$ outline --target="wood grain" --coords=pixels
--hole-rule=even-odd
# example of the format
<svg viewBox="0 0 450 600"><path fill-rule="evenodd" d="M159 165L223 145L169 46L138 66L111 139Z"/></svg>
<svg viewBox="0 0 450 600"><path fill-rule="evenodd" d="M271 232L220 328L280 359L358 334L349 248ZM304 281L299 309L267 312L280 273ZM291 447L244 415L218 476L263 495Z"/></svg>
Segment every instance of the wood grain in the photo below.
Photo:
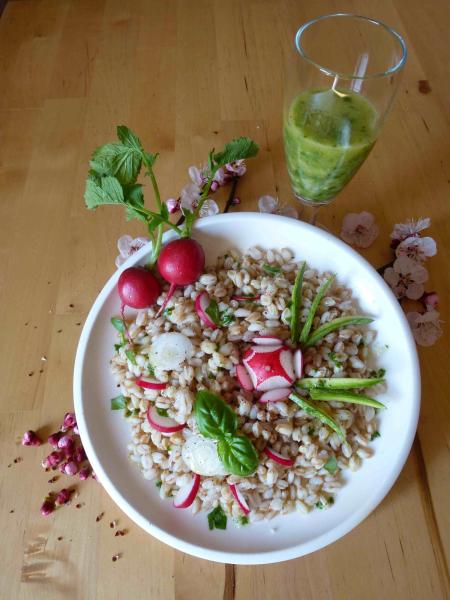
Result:
<svg viewBox="0 0 450 600"><path fill-rule="evenodd" d="M77 484L77 500L47 520L39 516L39 504L51 486L39 465L46 449L21 448L20 437L27 428L40 429L46 435L58 426L62 414L71 407L72 366L81 326L94 299L114 267L117 239L122 233L143 234L139 223L125 223L120 210L85 211L82 199L87 162L93 147L113 137L115 124L128 123L161 155L157 168L164 197L174 196L187 181L187 166L202 162L209 149L236 135L247 134L258 140L262 150L237 189L244 210L255 210L258 196L278 193L284 202L292 202L283 156L281 129L281 106L283 90L283 56L296 28L309 17L338 10L354 11L385 20L405 35L410 55L394 111L380 139L360 173L322 217L325 224L338 234L342 218L348 211L366 209L375 213L382 235L364 254L375 267L389 261L389 234L394 223L409 217L429 216L440 251L429 263L430 288L440 293L442 320L449 321L450 281L446 248L450 242L449 89L450 48L447 42L450 5L442 0L425 4L416 0L324 0L320 5L289 0L16 0L8 2L0 19L0 260L0 339L2 392L0 402L0 501L2 532L0 586L2 599L57 599L150 598L166 600L277 598L294 599L372 600L379 597L421 600L449 598L450 514L450 405L447 399L449 342L447 335L431 348L420 349L423 384L423 403L417 439L401 476L381 506L353 532L326 549L287 563L257 567L237 567L201 561L173 550L143 533L121 513L94 480ZM127 535L116 537L109 523L116 519ZM427 95L419 92L418 80L428 80L431 90Z"/></svg>

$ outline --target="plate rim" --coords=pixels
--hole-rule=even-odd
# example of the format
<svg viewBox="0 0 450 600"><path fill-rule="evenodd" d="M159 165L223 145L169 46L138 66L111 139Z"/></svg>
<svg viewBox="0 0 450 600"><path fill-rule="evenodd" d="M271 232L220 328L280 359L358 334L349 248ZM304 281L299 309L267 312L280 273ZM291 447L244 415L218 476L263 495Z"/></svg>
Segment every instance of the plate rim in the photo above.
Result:
<svg viewBox="0 0 450 600"><path fill-rule="evenodd" d="M216 562L246 565L271 564L304 556L335 542L355 528L377 508L392 488L405 464L412 446L417 427L421 401L421 379L419 359L414 339L405 315L392 291L380 275L379 276L390 304L399 320L414 367L413 396L411 400L411 410L405 444L397 456L395 467L391 468L389 477L368 502L337 526L312 540L283 549L254 552L237 552L212 549L187 541L167 532L149 521L131 505L121 491L116 488L109 479L96 455L95 446L89 434L84 416L82 383L85 354L90 334L102 305L116 283L122 271L137 264L149 253L150 242L127 259L125 263L110 276L100 291L90 309L81 333L76 352L73 376L73 391L75 412L81 439L90 463L102 486L123 512L144 530L159 540L180 551L188 553L196 557ZM251 220L258 219L277 222L281 227L283 223L295 224L300 229L313 230L318 236L340 246L356 260L364 268L376 273L374 267L354 249L332 234L307 223L283 216L253 212L236 212L217 215L203 218L195 223L194 230L208 229L209 224L219 221ZM177 236L171 230L163 235L164 243Z"/></svg>

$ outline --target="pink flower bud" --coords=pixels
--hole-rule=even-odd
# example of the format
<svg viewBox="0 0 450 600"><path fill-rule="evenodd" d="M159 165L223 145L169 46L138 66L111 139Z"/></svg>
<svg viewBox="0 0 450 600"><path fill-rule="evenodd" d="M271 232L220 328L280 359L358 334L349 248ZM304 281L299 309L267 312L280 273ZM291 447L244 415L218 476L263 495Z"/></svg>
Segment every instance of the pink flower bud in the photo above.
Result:
<svg viewBox="0 0 450 600"><path fill-rule="evenodd" d="M69 502L70 498L71 498L72 490L64 488L63 487L58 493L56 497L55 504L60 506Z"/></svg>
<svg viewBox="0 0 450 600"><path fill-rule="evenodd" d="M40 510L42 516L48 516L53 512L55 507L53 502L48 498L46 498L42 504Z"/></svg>
<svg viewBox="0 0 450 600"><path fill-rule="evenodd" d="M239 205L241 202L240 198L236 197L232 199L232 205Z"/></svg>
<svg viewBox="0 0 450 600"><path fill-rule="evenodd" d="M72 445L71 447L67 447L62 449L61 452L65 459L72 460L73 458L74 452L74 448Z"/></svg>
<svg viewBox="0 0 450 600"><path fill-rule="evenodd" d="M64 417L63 425L62 426L60 430L64 432L72 428L76 425L76 421L75 414L72 412L67 412Z"/></svg>
<svg viewBox="0 0 450 600"><path fill-rule="evenodd" d="M82 446L78 446L75 450L73 455L73 459L78 463L80 463L87 459L86 454L83 447Z"/></svg>
<svg viewBox="0 0 450 600"><path fill-rule="evenodd" d="M166 201L166 204L169 214L173 214L177 213L180 209L180 200L176 200L176 199L171 198Z"/></svg>
<svg viewBox="0 0 450 600"><path fill-rule="evenodd" d="M76 474L78 471L78 466L74 461L70 461L65 464L64 471L64 473L71 476Z"/></svg>
<svg viewBox="0 0 450 600"><path fill-rule="evenodd" d="M42 442L42 441L33 430L29 430L24 433L22 440L22 445L27 446L40 446Z"/></svg>
<svg viewBox="0 0 450 600"><path fill-rule="evenodd" d="M58 448L61 449L66 449L73 448L74 444L74 440L73 436L66 434L61 437L58 442Z"/></svg>
<svg viewBox="0 0 450 600"><path fill-rule="evenodd" d="M61 453L57 451L52 451L42 462L42 466L45 468L51 468L55 467L61 462L62 458L63 458Z"/></svg>
<svg viewBox="0 0 450 600"><path fill-rule="evenodd" d="M220 186L218 182L214 180L213 180L211 184L210 189L213 192L215 192Z"/></svg>
<svg viewBox="0 0 450 600"><path fill-rule="evenodd" d="M80 480L86 480L89 476L90 472L90 468L88 467L83 467L79 472L79 476Z"/></svg>
<svg viewBox="0 0 450 600"><path fill-rule="evenodd" d="M62 432L58 431L59 432L52 433L48 438L48 443L55 448L59 447L58 446L58 442L62 435Z"/></svg>
<svg viewBox="0 0 450 600"><path fill-rule="evenodd" d="M439 297L437 293L435 292L431 292L427 293L428 292L424 293L421 299L428 310L433 310L437 308L439 301Z"/></svg>
<svg viewBox="0 0 450 600"><path fill-rule="evenodd" d="M60 464L58 468L61 473L65 474L65 470L67 463L68 462L64 462Z"/></svg>

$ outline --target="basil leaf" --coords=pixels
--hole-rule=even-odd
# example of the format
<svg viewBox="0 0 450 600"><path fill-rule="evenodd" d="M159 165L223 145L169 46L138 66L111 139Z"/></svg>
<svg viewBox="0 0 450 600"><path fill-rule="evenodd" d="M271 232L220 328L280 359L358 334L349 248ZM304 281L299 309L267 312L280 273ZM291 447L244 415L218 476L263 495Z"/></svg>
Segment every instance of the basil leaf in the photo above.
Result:
<svg viewBox="0 0 450 600"><path fill-rule="evenodd" d="M110 321L114 328L118 331L123 334L125 333L125 327L124 323L122 319L117 317L112 317Z"/></svg>
<svg viewBox="0 0 450 600"><path fill-rule="evenodd" d="M125 354L130 361L133 365L137 365L136 356L134 351L130 349L126 350L125 349Z"/></svg>
<svg viewBox="0 0 450 600"><path fill-rule="evenodd" d="M312 326L315 314L320 303L325 294L335 279L335 275L332 275L329 279L322 284L317 293L309 309L308 315L301 332L299 340L302 344L306 342L309 336L310 331Z"/></svg>
<svg viewBox="0 0 450 600"><path fill-rule="evenodd" d="M220 312L216 300L212 299L211 299L208 306L205 310L206 313L217 326L221 326L221 321Z"/></svg>
<svg viewBox="0 0 450 600"><path fill-rule="evenodd" d="M122 394L112 399L111 400L111 410L115 410L126 409L127 407L126 403L126 399Z"/></svg>
<svg viewBox="0 0 450 600"><path fill-rule="evenodd" d="M269 274L276 274L280 272L281 270L281 268L279 267L275 267L265 263L264 265L263 263L262 269Z"/></svg>
<svg viewBox="0 0 450 600"><path fill-rule="evenodd" d="M258 465L259 461L258 455L255 448L250 440L246 436L238 435L229 435L219 441L217 450L219 457L227 470L234 475L239 476L248 476L254 473Z"/></svg>
<svg viewBox="0 0 450 600"><path fill-rule="evenodd" d="M302 303L302 288L303 278L306 267L306 262L303 262L301 267L296 276L296 277L292 293L291 310L291 320L290 324L291 334L291 342L294 344L298 344L300 320L300 310Z"/></svg>
<svg viewBox="0 0 450 600"><path fill-rule="evenodd" d="M220 505L219 505L214 509L207 515L209 528L210 530L217 529L225 530L227 525L227 517Z"/></svg>
<svg viewBox="0 0 450 600"><path fill-rule="evenodd" d="M325 469L331 474L333 474L337 471L338 467L337 460L335 456L331 456L327 461L324 466Z"/></svg>
<svg viewBox="0 0 450 600"><path fill-rule="evenodd" d="M234 412L223 399L206 390L197 391L194 407L194 412L198 428L201 434L205 437L215 439L220 439L226 434L232 434L236 431L237 423L236 415Z"/></svg>
<svg viewBox="0 0 450 600"><path fill-rule="evenodd" d="M159 408L161 407L156 407L156 411L159 416L165 417L169 417L168 411L167 409Z"/></svg>

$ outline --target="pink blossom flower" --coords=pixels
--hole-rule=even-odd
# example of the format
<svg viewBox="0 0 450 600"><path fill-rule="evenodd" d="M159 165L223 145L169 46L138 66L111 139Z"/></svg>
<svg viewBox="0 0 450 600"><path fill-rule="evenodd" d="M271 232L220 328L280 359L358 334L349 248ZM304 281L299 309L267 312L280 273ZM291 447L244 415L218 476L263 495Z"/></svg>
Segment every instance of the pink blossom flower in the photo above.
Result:
<svg viewBox="0 0 450 600"><path fill-rule="evenodd" d="M384 272L384 279L390 286L398 298L402 298L406 296L407 298L417 300L423 295L424 291L423 283L428 279L428 271L422 266L404 255L395 260L392 267L387 268Z"/></svg>
<svg viewBox="0 0 450 600"><path fill-rule="evenodd" d="M430 226L431 222L430 218L420 218L416 220L410 219L404 223L396 224L391 234L391 239L397 242L400 242L411 236L418 236L421 231L428 228Z"/></svg>
<svg viewBox="0 0 450 600"><path fill-rule="evenodd" d="M259 212L264 213L277 214L293 218L298 218L298 214L297 210L293 207L289 205L280 204L277 197L275 198L269 195L266 195L259 198L258 202Z"/></svg>
<svg viewBox="0 0 450 600"><path fill-rule="evenodd" d="M224 168L219 168L216 172L213 179L211 186L211 191L215 191L220 187L224 186L229 180L230 179L230 175L226 172Z"/></svg>
<svg viewBox="0 0 450 600"><path fill-rule="evenodd" d="M180 209L180 201L179 199L169 198L171 199L166 200L165 204L166 204L169 214L176 214Z"/></svg>
<svg viewBox="0 0 450 600"><path fill-rule="evenodd" d="M205 183L205 179L203 174L203 170L200 169L194 166L190 166L188 170L188 173L191 180L198 188L202 188Z"/></svg>
<svg viewBox="0 0 450 600"><path fill-rule="evenodd" d="M149 242L148 238L144 237L138 237L133 239L130 235L124 235L119 238L117 245L119 250L119 254L115 261L116 266L119 267L133 254L139 250Z"/></svg>
<svg viewBox="0 0 450 600"><path fill-rule="evenodd" d="M423 314L416 312L411 312L407 314L407 318L413 333L416 343L422 346L431 346L441 337L442 331L439 311L429 310Z"/></svg>
<svg viewBox="0 0 450 600"><path fill-rule="evenodd" d="M437 307L439 303L439 297L437 293L435 292L431 292L427 293L428 292L424 293L421 299L420 299L428 311L429 310L435 310Z"/></svg>
<svg viewBox="0 0 450 600"><path fill-rule="evenodd" d="M207 198L204 202L199 212L199 217L213 216L219 213L219 207L216 202L212 199L211 198Z"/></svg>
<svg viewBox="0 0 450 600"><path fill-rule="evenodd" d="M226 164L225 169L230 173L239 177L244 175L247 169L244 158L230 163Z"/></svg>
<svg viewBox="0 0 450 600"><path fill-rule="evenodd" d="M368 248L375 240L379 234L379 229L375 222L373 214L364 211L360 213L350 213L344 216L340 235L343 240L349 244L359 248Z"/></svg>
<svg viewBox="0 0 450 600"><path fill-rule="evenodd" d="M434 256L437 252L437 248L435 240L430 237L410 236L400 242L396 249L396 257L406 256L417 262L423 262L428 257Z"/></svg>
<svg viewBox="0 0 450 600"><path fill-rule="evenodd" d="M201 195L201 190L199 186L193 183L185 186L181 191L180 201L180 205L183 210L193 211L197 207L199 199Z"/></svg>

